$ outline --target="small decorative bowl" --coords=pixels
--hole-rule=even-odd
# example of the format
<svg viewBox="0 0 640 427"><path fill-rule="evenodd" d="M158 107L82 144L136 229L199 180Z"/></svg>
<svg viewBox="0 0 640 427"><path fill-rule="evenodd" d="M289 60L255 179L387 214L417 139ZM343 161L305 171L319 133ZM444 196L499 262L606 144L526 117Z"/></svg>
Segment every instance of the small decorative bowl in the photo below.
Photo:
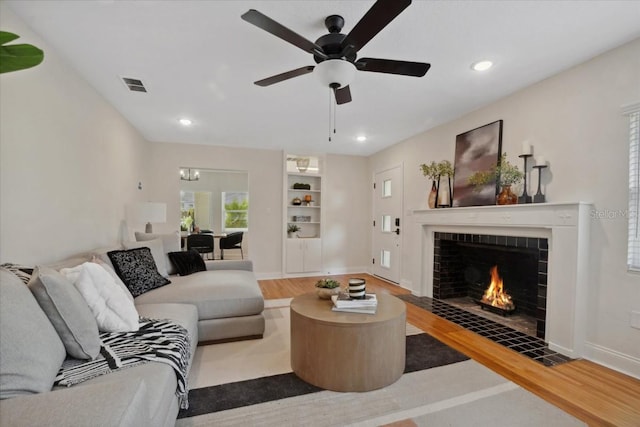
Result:
<svg viewBox="0 0 640 427"><path fill-rule="evenodd" d="M331 299L332 294L333 295L337 295L340 291L340 287L335 287L337 288L316 288L316 292L319 298L322 299Z"/></svg>

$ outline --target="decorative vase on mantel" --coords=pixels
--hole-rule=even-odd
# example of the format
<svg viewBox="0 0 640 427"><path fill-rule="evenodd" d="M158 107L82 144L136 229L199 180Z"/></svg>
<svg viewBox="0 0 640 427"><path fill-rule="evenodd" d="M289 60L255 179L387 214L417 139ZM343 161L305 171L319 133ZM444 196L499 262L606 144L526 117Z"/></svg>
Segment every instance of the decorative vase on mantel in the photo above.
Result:
<svg viewBox="0 0 640 427"><path fill-rule="evenodd" d="M434 179L432 182L432 187L429 193L428 198L428 207L433 210L436 206L437 191L436 182Z"/></svg>
<svg viewBox="0 0 640 427"><path fill-rule="evenodd" d="M511 185L504 185L501 191L496 198L497 205L508 205L517 204L518 198L516 194L511 191Z"/></svg>

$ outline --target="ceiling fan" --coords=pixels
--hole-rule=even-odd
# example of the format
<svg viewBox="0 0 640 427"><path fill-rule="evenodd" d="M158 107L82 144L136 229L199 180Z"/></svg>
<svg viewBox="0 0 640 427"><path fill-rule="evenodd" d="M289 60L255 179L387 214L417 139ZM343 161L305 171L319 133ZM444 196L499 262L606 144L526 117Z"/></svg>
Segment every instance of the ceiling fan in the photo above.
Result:
<svg viewBox="0 0 640 427"><path fill-rule="evenodd" d="M311 54L318 65L306 66L279 74L254 82L258 86L267 86L315 71L323 83L334 91L337 105L347 103L352 101L349 85L353 78L356 70L421 77L429 70L430 64L426 63L370 58L361 58L356 60L358 51L363 47L398 15L411 4L411 0L377 0L374 4L348 34L341 34L344 23L343 17L336 15L328 16L324 21L329 33L312 42L256 10L252 9L241 15L242 19Z"/></svg>

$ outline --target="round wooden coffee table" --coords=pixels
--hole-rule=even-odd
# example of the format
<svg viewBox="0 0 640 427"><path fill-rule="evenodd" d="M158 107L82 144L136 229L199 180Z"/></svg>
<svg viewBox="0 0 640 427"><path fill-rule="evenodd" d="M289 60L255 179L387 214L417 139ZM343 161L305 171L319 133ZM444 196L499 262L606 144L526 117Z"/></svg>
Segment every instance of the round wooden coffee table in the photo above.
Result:
<svg viewBox="0 0 640 427"><path fill-rule="evenodd" d="M330 300L321 300L314 294L306 294L293 299L290 306L291 322L291 365L295 374L306 382L325 389L344 392L351 391L368 391L378 389L393 383L402 376L405 366L406 326L406 304L392 295L377 294L378 304L376 314L346 313L331 311L333 304Z"/></svg>

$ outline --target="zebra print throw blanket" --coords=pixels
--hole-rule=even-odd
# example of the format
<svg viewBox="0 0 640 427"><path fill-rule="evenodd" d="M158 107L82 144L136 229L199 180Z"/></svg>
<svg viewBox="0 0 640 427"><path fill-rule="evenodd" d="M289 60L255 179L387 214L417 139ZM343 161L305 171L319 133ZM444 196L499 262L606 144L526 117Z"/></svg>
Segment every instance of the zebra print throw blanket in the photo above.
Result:
<svg viewBox="0 0 640 427"><path fill-rule="evenodd" d="M190 339L185 328L169 320L140 319L140 330L130 332L100 333L101 346L100 353L95 360L87 361L76 359L66 359L55 380L54 385L71 386L98 376L151 361L167 364L173 368L177 377L177 387L176 394L179 400L181 409L188 409L187 368L190 358Z"/></svg>

